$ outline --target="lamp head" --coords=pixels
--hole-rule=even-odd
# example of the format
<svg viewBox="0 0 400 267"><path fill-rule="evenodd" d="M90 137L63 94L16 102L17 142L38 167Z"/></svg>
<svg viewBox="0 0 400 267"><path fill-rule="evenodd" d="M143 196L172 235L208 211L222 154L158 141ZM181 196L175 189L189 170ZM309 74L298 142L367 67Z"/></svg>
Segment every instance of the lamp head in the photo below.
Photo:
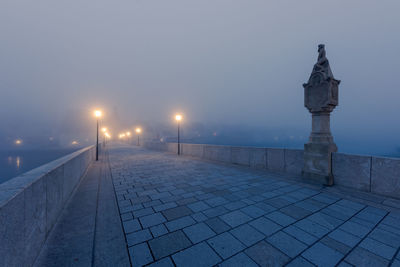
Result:
<svg viewBox="0 0 400 267"><path fill-rule="evenodd" d="M96 118L100 118L102 116L102 112L99 110L95 110L94 113L94 115Z"/></svg>
<svg viewBox="0 0 400 267"><path fill-rule="evenodd" d="M175 116L176 121L178 121L178 122L182 120L182 115L178 114Z"/></svg>

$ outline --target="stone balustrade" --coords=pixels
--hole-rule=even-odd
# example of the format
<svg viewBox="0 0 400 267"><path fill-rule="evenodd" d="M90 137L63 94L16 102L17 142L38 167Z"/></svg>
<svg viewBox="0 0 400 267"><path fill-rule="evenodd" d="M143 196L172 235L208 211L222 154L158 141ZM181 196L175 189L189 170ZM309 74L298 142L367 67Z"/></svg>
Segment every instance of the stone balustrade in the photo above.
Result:
<svg viewBox="0 0 400 267"><path fill-rule="evenodd" d="M374 193L395 198L400 198L400 159L382 157L353 155L333 152L332 155L332 171L334 179L334 183L338 185L356 189L361 191ZM271 171L286 173L301 176L304 163L304 154L303 150L295 149L271 148L243 147L226 146L199 144L189 144L183 143L181 146L181 154L209 160L246 166L253 168L265 169ZM144 142L144 147L160 151L165 151L177 153L177 143L153 142Z"/></svg>
<svg viewBox="0 0 400 267"><path fill-rule="evenodd" d="M0 184L0 266L31 266L38 255L49 233L56 222L64 207L69 198L85 173L89 165L95 158L95 145L82 149L23 174L4 183Z"/></svg>

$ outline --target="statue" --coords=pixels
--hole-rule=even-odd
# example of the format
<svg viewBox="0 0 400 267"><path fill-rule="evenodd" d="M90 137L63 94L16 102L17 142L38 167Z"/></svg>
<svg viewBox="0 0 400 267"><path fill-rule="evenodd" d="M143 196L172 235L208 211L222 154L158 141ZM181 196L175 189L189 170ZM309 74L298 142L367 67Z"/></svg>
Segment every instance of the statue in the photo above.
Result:
<svg viewBox="0 0 400 267"><path fill-rule="evenodd" d="M330 114L338 104L338 86L341 81L335 79L331 70L329 62L326 56L325 45L321 44L318 47L318 57L317 62L314 66L308 82L303 84L304 90L304 105L312 115L312 130L308 143L304 145L304 160L303 175L306 179L315 181L322 184L333 185L333 178L331 164L331 160L332 152L336 152L337 148L333 140L330 130Z"/></svg>

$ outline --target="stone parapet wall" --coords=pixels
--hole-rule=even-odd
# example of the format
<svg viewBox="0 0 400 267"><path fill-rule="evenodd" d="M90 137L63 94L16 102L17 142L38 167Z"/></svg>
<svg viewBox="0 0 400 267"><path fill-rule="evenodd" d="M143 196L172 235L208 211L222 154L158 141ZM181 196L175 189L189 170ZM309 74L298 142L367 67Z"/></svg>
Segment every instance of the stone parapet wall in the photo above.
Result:
<svg viewBox="0 0 400 267"><path fill-rule="evenodd" d="M49 233L56 222L66 203L90 164L95 160L95 146L91 146L75 152L30 171L1 184L0 187L0 266L31 266L39 253Z"/></svg>
<svg viewBox="0 0 400 267"><path fill-rule="evenodd" d="M363 156L339 153L332 153L332 171L335 184L356 189L362 191L375 193L396 198L400 198L400 159L396 158L391 158L368 156ZM181 154L196 157L208 160L247 166L252 168L263 169L291 174L301 176L304 163L304 154L303 150L295 149L273 148L241 147L200 144L187 144L181 144ZM177 153L177 143L153 142L145 142L143 146L150 149Z"/></svg>

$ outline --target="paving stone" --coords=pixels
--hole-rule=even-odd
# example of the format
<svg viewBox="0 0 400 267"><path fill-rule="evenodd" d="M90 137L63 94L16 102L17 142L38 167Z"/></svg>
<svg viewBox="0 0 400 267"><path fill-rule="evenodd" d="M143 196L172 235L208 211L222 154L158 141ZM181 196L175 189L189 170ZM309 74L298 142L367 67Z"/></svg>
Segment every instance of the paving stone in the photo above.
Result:
<svg viewBox="0 0 400 267"><path fill-rule="evenodd" d="M244 253L242 252L238 254L219 264L220 267L257 267L258 265L249 257Z"/></svg>
<svg viewBox="0 0 400 267"><path fill-rule="evenodd" d="M286 267L311 267L316 266L305 259L303 257L299 256L300 257L297 257L288 264L287 263Z"/></svg>
<svg viewBox="0 0 400 267"><path fill-rule="evenodd" d="M207 243L202 242L175 254L172 257L177 267L184 267L188 266L199 267L205 266L203 267L213 266L221 261L220 257L213 251Z"/></svg>
<svg viewBox="0 0 400 267"><path fill-rule="evenodd" d="M165 224L169 231L175 231L186 227L196 223L196 221L192 218L190 216L186 216L166 223Z"/></svg>
<svg viewBox="0 0 400 267"><path fill-rule="evenodd" d="M293 205L300 207L311 212L315 212L318 211L323 208L326 207L327 204L318 202L318 201L311 199L306 199L306 200L299 202Z"/></svg>
<svg viewBox="0 0 400 267"><path fill-rule="evenodd" d="M294 218L294 219L298 220L302 219L311 214L311 212L302 208L298 207L294 205L290 205L279 210L283 213L284 213L289 216Z"/></svg>
<svg viewBox="0 0 400 267"><path fill-rule="evenodd" d="M368 237L376 240L390 246L395 248L400 247L400 236L387 231L383 230L378 227L379 228L375 228L368 236Z"/></svg>
<svg viewBox="0 0 400 267"><path fill-rule="evenodd" d="M281 226L263 217L261 217L249 223L250 225L265 235L268 236L272 235L275 231L276 232L282 228Z"/></svg>
<svg viewBox="0 0 400 267"><path fill-rule="evenodd" d="M139 244L129 248L129 252L131 260L132 265L135 266L143 266L153 261L153 258L148 247L147 243L143 243Z"/></svg>
<svg viewBox="0 0 400 267"><path fill-rule="evenodd" d="M206 203L212 207L214 207L222 205L228 203L228 202L225 198L221 197L215 197L213 198L212 198L205 200Z"/></svg>
<svg viewBox="0 0 400 267"><path fill-rule="evenodd" d="M141 227L138 220L136 219L134 220L124 221L123 224L125 234L127 234L141 230Z"/></svg>
<svg viewBox="0 0 400 267"><path fill-rule="evenodd" d="M141 230L133 233L127 234L126 237L128 245L129 246L135 245L151 239L152 237L148 229L144 229L146 230Z"/></svg>
<svg viewBox="0 0 400 267"><path fill-rule="evenodd" d="M338 228L340 229L357 236L361 238L362 238L366 235L367 235L370 230L370 229L367 228L359 224L349 221L348 221L341 226Z"/></svg>
<svg viewBox="0 0 400 267"><path fill-rule="evenodd" d="M173 196L168 192L161 192L163 193L158 193L150 195L151 199L154 200L163 198Z"/></svg>
<svg viewBox="0 0 400 267"><path fill-rule="evenodd" d="M344 255L336 250L332 249L325 245L320 242L318 242L304 252L303 251L302 257L303 257L312 263L318 266L334 266L342 259Z"/></svg>
<svg viewBox="0 0 400 267"><path fill-rule="evenodd" d="M183 230L188 237L192 242L193 244L198 243L216 235L205 223L200 223L184 228Z"/></svg>
<svg viewBox="0 0 400 267"><path fill-rule="evenodd" d="M366 238L361 242L359 246L371 252L384 258L390 261L395 254L397 249L384 244L380 242L370 238Z"/></svg>
<svg viewBox="0 0 400 267"><path fill-rule="evenodd" d="M363 204L348 200L344 199L343 199L339 201L335 204L340 205L346 207L351 208L355 210L359 210L358 211L364 208L366 206L364 205Z"/></svg>
<svg viewBox="0 0 400 267"><path fill-rule="evenodd" d="M137 218L149 215L154 213L154 210L150 207L148 208L146 208L138 210L132 212L135 219L136 218Z"/></svg>
<svg viewBox="0 0 400 267"><path fill-rule="evenodd" d="M151 207L163 204L160 200L155 200L151 201L143 203L143 206L146 207Z"/></svg>
<svg viewBox="0 0 400 267"><path fill-rule="evenodd" d="M178 200L175 202L179 205L185 205L195 202L197 202L197 199L193 197L189 197L191 198L186 198Z"/></svg>
<svg viewBox="0 0 400 267"><path fill-rule="evenodd" d="M284 266L290 259L290 258L280 251L271 245L264 241L260 241L260 242L245 250L245 253L260 266Z"/></svg>
<svg viewBox="0 0 400 267"><path fill-rule="evenodd" d="M192 210L185 206L179 206L179 207L168 209L161 212L168 221L174 220L185 216L193 214Z"/></svg>
<svg viewBox="0 0 400 267"><path fill-rule="evenodd" d="M234 236L240 241L247 246L250 246L260 241L266 237L263 234L256 230L248 224L244 224L230 231L230 233Z"/></svg>
<svg viewBox="0 0 400 267"><path fill-rule="evenodd" d="M242 212L237 210L220 216L219 217L229 225L232 227L235 227L239 225L247 222L251 220L251 217L250 217Z"/></svg>
<svg viewBox="0 0 400 267"><path fill-rule="evenodd" d="M287 226L295 222L296 220L289 216L279 211L276 211L266 215L265 217L281 225L282 226Z"/></svg>
<svg viewBox="0 0 400 267"><path fill-rule="evenodd" d="M232 228L219 218L217 217L206 220L205 222L215 233L219 234L228 230Z"/></svg>
<svg viewBox="0 0 400 267"><path fill-rule="evenodd" d="M121 214L121 220L124 221L132 220L133 218L133 216L131 212L127 213Z"/></svg>
<svg viewBox="0 0 400 267"><path fill-rule="evenodd" d="M167 233L168 233L168 231L166 227L162 224L160 224L155 226L154 226L150 228L150 230L154 237L158 237Z"/></svg>
<svg viewBox="0 0 400 267"><path fill-rule="evenodd" d="M319 238L320 238L329 232L329 230L322 226L312 221L307 219L303 219L303 220L296 222L294 225L302 230Z"/></svg>
<svg viewBox="0 0 400 267"><path fill-rule="evenodd" d="M351 250L351 247L348 246L341 242L331 238L328 236L326 236L320 240L321 243L345 255Z"/></svg>
<svg viewBox="0 0 400 267"><path fill-rule="evenodd" d="M262 216L262 215L266 214L266 211L260 208L255 205L251 205L246 207L245 207L241 209L240 210L249 216L253 218L257 218Z"/></svg>
<svg viewBox="0 0 400 267"><path fill-rule="evenodd" d="M167 258L164 258L149 265L147 266L150 267L175 267L175 266L172 261L170 257L165 257Z"/></svg>
<svg viewBox="0 0 400 267"><path fill-rule="evenodd" d="M344 223L344 221L340 220L323 213L319 212L317 213L315 213L308 217L307 219L312 221L330 230L332 230L336 228L340 225Z"/></svg>
<svg viewBox="0 0 400 267"><path fill-rule="evenodd" d="M212 238L207 241L214 250L224 259L226 259L231 256L235 254L245 248L245 246L231 235L230 233L226 232L221 234L220 234L215 237Z"/></svg>
<svg viewBox="0 0 400 267"><path fill-rule="evenodd" d="M355 266L388 266L390 262L381 257L360 247L356 247L345 259L345 261Z"/></svg>
<svg viewBox="0 0 400 267"><path fill-rule="evenodd" d="M202 222L208 219L209 218L202 213L203 212L200 212L196 213L190 216L198 222Z"/></svg>
<svg viewBox="0 0 400 267"><path fill-rule="evenodd" d="M173 202L170 202L168 203L156 206L153 207L156 212L162 211L165 210L172 208L177 207L177 204Z"/></svg>
<svg viewBox="0 0 400 267"><path fill-rule="evenodd" d="M297 240L291 236L282 231L279 231L273 235L268 238L267 239L268 242L283 252L287 255L292 258L298 255L304 250L308 247L303 243Z"/></svg>
<svg viewBox="0 0 400 267"><path fill-rule="evenodd" d="M263 210L267 213L269 213L276 210L276 208L270 205L263 202L258 202L260 203L253 204L257 207Z"/></svg>
<svg viewBox="0 0 400 267"><path fill-rule="evenodd" d="M293 203L286 200L281 198L282 197L276 197L278 198L268 199L265 201L265 203L270 205L274 207L279 209L292 204Z"/></svg>
<svg viewBox="0 0 400 267"><path fill-rule="evenodd" d="M400 267L400 260L395 259L392 264L391 267Z"/></svg>
<svg viewBox="0 0 400 267"><path fill-rule="evenodd" d="M210 206L206 204L206 203L202 201L197 201L199 202L195 202L187 205L193 212L197 212L205 210L210 208Z"/></svg>
<svg viewBox="0 0 400 267"><path fill-rule="evenodd" d="M202 211L205 215L209 218L215 217L229 212L229 210L222 206L218 206L220 207L217 207L209 209Z"/></svg>
<svg viewBox="0 0 400 267"><path fill-rule="evenodd" d="M231 211L242 208L248 205L242 201L234 201L236 202L231 202L227 204L224 205L224 207Z"/></svg>
<svg viewBox="0 0 400 267"><path fill-rule="evenodd" d="M157 238L152 239L148 242L155 259L157 260L166 256L168 256L174 253L182 250L190 246L191 246L191 242L187 238L183 232L180 230L175 232L167 234Z"/></svg>
<svg viewBox="0 0 400 267"><path fill-rule="evenodd" d="M292 225L284 229L283 231L294 237L300 241L308 245L310 245L314 243L314 242L318 240L318 238L304 231L297 227Z"/></svg>
<svg viewBox="0 0 400 267"><path fill-rule="evenodd" d="M139 218L141 224L143 228L147 228L156 225L166 222L166 220L162 215L161 213L154 213L156 214L149 215L142 217Z"/></svg>
<svg viewBox="0 0 400 267"><path fill-rule="evenodd" d="M329 234L328 236L333 239L337 241L341 242L350 247L353 247L357 245L361 239L358 237L346 232L339 229L336 230L330 233Z"/></svg>

